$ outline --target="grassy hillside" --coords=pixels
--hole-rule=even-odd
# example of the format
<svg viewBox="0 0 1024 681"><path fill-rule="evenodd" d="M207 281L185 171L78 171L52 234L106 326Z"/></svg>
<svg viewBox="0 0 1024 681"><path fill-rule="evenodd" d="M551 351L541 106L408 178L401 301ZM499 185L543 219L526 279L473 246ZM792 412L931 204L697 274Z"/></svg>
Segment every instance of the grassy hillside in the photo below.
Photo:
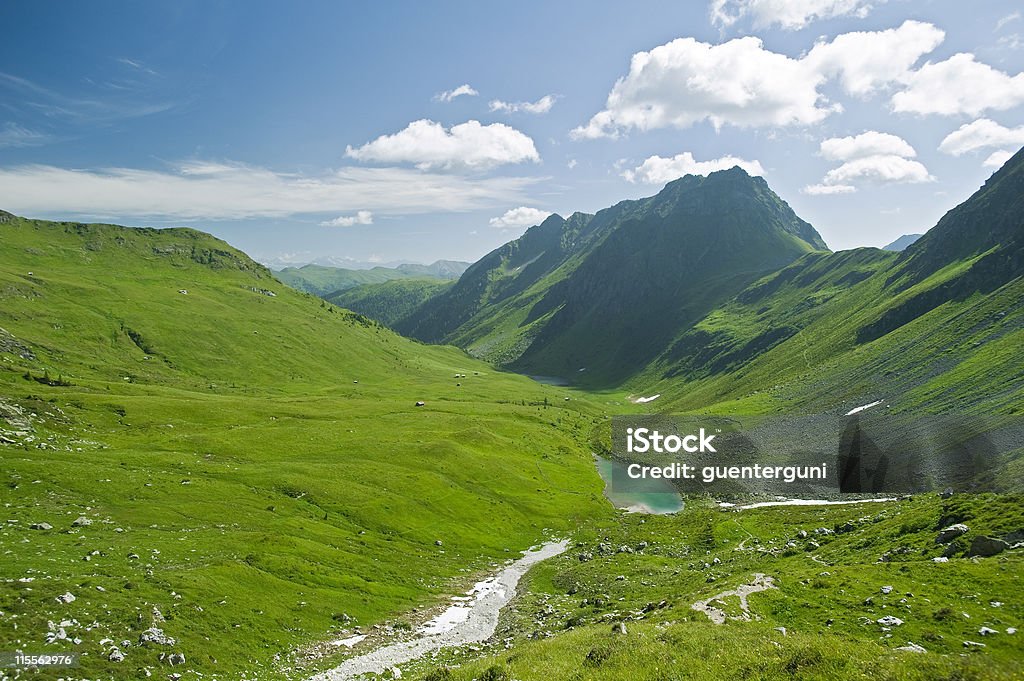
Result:
<svg viewBox="0 0 1024 681"><path fill-rule="evenodd" d="M451 280L423 279L399 279L376 284L365 284L330 294L326 297L327 301L340 307L354 311L391 327L401 324L408 316L430 299L439 295L446 291L455 283Z"/></svg>
<svg viewBox="0 0 1024 681"><path fill-rule="evenodd" d="M261 679L280 676L274 656L329 635L340 627L377 622L431 600L456 577L606 511L600 484L578 434L589 431L593 408L584 400L563 401L564 390L541 386L470 359L454 348L426 347L401 338L374 322L283 286L264 268L218 239L190 230L147 230L20 219L4 214L0 230L0 434L5 522L0 538L6 579L0 588L0 648L86 652L79 673L86 677L141 678L147 668L160 675L159 653L182 652L190 673L230 678L260 670ZM138 645L141 634L154 625L176 640L174 646ZM60 631L82 642L46 645L46 636ZM106 659L115 644L127 657L116 664Z"/></svg>
<svg viewBox="0 0 1024 681"><path fill-rule="evenodd" d="M457 280L470 264L456 261L440 260L429 265L403 264L396 267L375 267L368 269L351 269L310 264L299 267L288 267L274 273L276 277L293 288L323 297L358 286L381 283L394 280L413 279L427 279L439 282Z"/></svg>
<svg viewBox="0 0 1024 681"><path fill-rule="evenodd" d="M767 411L847 408L882 398L895 410L1018 414L1024 411L1024 359L1016 349L1024 344L1024 193L1024 152L1017 154L973 196L950 212L927 234L900 254L865 248L834 254L811 254L752 285L682 334L658 359L632 381L634 388L667 394L659 409L707 408Z"/></svg>
<svg viewBox="0 0 1024 681"><path fill-rule="evenodd" d="M829 507L785 507L722 511L697 501L675 517L625 515L582 536L574 551L540 565L528 577L528 592L504 621L496 643L481 657L456 655L420 666L418 678L435 680L584 678L589 679L844 679L863 678L901 680L1016 679L1024 675L1024 641L1016 631L1024 615L1024 604L1018 584L1024 566L1020 550L989 558L964 558L946 548L935 541L939 529L955 519L971 527L962 543L977 535L1002 536L1024 528L1020 497L965 495L946 500L926 495L900 501ZM757 573L771 580L770 587L747 595L746 609L734 589L757 582ZM720 625L693 605L706 603L724 617ZM914 643L921 651L903 650ZM514 641L508 650L501 640Z"/></svg>

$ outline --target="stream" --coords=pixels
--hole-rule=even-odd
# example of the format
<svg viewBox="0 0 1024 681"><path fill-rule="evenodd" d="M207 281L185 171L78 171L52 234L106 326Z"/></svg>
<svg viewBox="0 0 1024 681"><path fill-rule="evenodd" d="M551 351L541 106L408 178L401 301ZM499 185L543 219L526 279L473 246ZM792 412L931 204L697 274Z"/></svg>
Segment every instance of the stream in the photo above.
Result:
<svg viewBox="0 0 1024 681"><path fill-rule="evenodd" d="M442 648L481 642L491 637L496 629L500 611L514 595L518 582L531 566L543 560L560 554L568 548L568 540L549 542L524 552L523 556L492 576L478 583L464 596L458 596L452 599L455 603L439 615L417 629L412 638L385 645L369 652L349 658L336 667L312 677L310 681L343 681L370 673L379 674Z"/></svg>

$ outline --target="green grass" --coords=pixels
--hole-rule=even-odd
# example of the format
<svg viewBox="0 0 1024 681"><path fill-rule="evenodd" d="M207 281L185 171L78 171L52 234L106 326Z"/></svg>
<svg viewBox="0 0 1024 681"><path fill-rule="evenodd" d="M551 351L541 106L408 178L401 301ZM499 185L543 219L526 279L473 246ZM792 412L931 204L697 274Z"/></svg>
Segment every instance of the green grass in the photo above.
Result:
<svg viewBox="0 0 1024 681"><path fill-rule="evenodd" d="M537 566L527 577L528 592L504 620L499 636L515 640L512 649L469 660L454 656L440 664L458 665L451 678L468 681L495 667L516 679L785 679L879 678L888 679L1015 679L1024 673L1024 639L1005 632L1024 618L1024 602L1018 587L1023 561L1019 551L988 559L951 558L949 563L933 563L944 547L934 542L938 527L952 515L971 526L971 533L999 536L1024 526L1020 497L965 495L944 501L929 494L908 501L838 507L783 507L721 512L693 499L685 511L672 517L624 515L579 535L579 543L566 555ZM748 596L752 621L729 620L717 626L690 605L749 582L756 571L774 577L777 588ZM846 533L815 535L815 528L839 528L850 520L856 528ZM905 622L886 631L876 621L889 614ZM734 615L740 612L738 598L727 597L722 608ZM926 655L895 650L911 642L924 646ZM965 650L963 641L985 642L984 652ZM612 633L612 622L625 621L627 634ZM982 625L1001 633L981 637ZM580 562L580 553L592 553L593 560ZM421 664L418 678L430 678ZM806 540L797 535L801 529L811 534ZM634 552L618 552L620 546L632 547ZM878 562L888 552L891 562Z"/></svg>
<svg viewBox="0 0 1024 681"><path fill-rule="evenodd" d="M1020 678L1023 640L1005 633L986 639L982 653L962 649L981 626L1018 626L1022 613L1019 550L994 558L936 564L935 530L952 517L971 526L971 536L1024 530L1020 496L921 496L895 504L723 512L696 498L677 517L641 517L612 513L590 457L612 414L648 411L627 401L628 393L664 391L666 408L768 413L796 403L837 403L870 387L867 376L905 371L903 398L909 405L964 404L1006 409L1019 402L1019 283L934 310L869 345L850 345L859 323L870 318L877 282L871 275L853 286L864 299L837 323L838 281L852 272L884 266L890 257L867 251L848 257L810 255L810 281L772 292L773 315L792 309L797 334L766 351L762 361L717 375L586 392L545 386L472 359L459 349L411 342L366 318L288 288L231 246L193 230L144 230L15 219L0 225L0 457L1 650L81 652L82 667L66 677L130 679L171 671L158 661L160 652L185 652L187 678L301 678L313 668L295 669L294 650L354 627L404 621L519 550L551 535L573 537L573 550L532 570L500 632L513 646L448 652L437 663L459 664L452 678L800 678L987 679ZM774 576L780 588L749 597L756 620L715 626L689 605L747 582L756 571ZM757 308L736 303L709 316L704 328L748 340L758 335ZM178 641L173 647L137 644L141 633L155 624ZM798 540L797 530L840 526L854 520L855 532ZM124 663L108 663L105 639L131 641ZM873 620L894 612L906 621L888 639ZM918 376L920 352L942 359L944 371ZM51 623L82 643L43 644ZM928 648L925 657L893 650L909 640ZM611 622L629 616L627 635L611 635ZM429 673L426 660L411 667L414 676ZM613 553L644 542L643 552Z"/></svg>
<svg viewBox="0 0 1024 681"><path fill-rule="evenodd" d="M151 230L19 220L0 225L5 246L0 256L0 400L4 515L0 539L6 582L0 590L0 649L55 650L43 644L49 621L75 620L67 634L81 637L82 674L138 678L164 648L132 646L121 664L106 662L104 639L137 641L159 610L167 622L156 624L177 640L191 671L229 678L277 666L272 657L337 632L342 612L365 626L431 602L458 578L554 533L563 533L608 510L583 441L596 409L586 399L493 369L453 348L429 347L400 338L378 324L283 286L264 269L222 242L192 230ZM84 528L70 526L79 515L94 521ZM62 378L59 387L37 381L44 376ZM56 601L65 591L77 596L71 604ZM50 531L28 529L45 521Z"/></svg>

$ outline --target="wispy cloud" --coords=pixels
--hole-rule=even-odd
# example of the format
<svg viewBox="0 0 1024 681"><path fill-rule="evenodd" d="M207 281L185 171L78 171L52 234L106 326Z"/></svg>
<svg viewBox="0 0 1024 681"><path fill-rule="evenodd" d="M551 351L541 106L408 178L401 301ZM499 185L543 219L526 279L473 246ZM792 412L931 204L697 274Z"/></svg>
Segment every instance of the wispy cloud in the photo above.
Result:
<svg viewBox="0 0 1024 681"><path fill-rule="evenodd" d="M456 88L438 93L434 98L436 101L449 102L461 96L478 96L480 93L468 84L462 84Z"/></svg>
<svg viewBox="0 0 1024 681"><path fill-rule="evenodd" d="M0 148L28 147L41 145L49 143L54 138L50 135L26 128L18 124L11 122L7 122L0 130Z"/></svg>
<svg viewBox="0 0 1024 681"><path fill-rule="evenodd" d="M107 82L100 93L100 86L93 84L95 91L86 96L59 92L30 80L5 72L0 72L0 93L6 91L12 95L14 106L32 114L81 124L102 123L146 116L165 111L178 106L179 102L156 96L136 83L125 83L112 88L117 92L110 92L111 84Z"/></svg>
<svg viewBox="0 0 1024 681"><path fill-rule="evenodd" d="M24 215L54 216L59 215L105 218L152 218L182 220L238 219L351 213L369 211L391 214L414 214L443 211L461 212L525 201L526 189L545 178L517 177L481 178L397 168L368 168L346 167L316 175L292 174L244 164L189 161L166 170L107 168L84 170L35 165L0 168L0 206Z"/></svg>
<svg viewBox="0 0 1024 681"><path fill-rule="evenodd" d="M1006 25L1014 21L1020 20L1022 16L1020 11L1015 11L1002 17L998 20L995 27L995 31L999 31Z"/></svg>
<svg viewBox="0 0 1024 681"><path fill-rule="evenodd" d="M120 57L116 61L134 70L153 76L161 76L158 72L144 63L140 60L124 57Z"/></svg>
<svg viewBox="0 0 1024 681"><path fill-rule="evenodd" d="M491 112L499 112L513 113L522 112L534 114L543 114L549 112L555 103L556 95L546 95L534 102L507 102L500 100L492 100L489 104L489 108Z"/></svg>

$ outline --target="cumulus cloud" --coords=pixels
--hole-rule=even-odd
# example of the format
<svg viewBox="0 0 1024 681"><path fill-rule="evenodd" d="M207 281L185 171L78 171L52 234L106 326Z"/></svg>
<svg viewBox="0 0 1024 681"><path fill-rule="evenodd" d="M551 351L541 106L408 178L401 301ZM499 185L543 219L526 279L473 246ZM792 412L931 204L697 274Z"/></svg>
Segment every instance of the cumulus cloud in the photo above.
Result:
<svg viewBox="0 0 1024 681"><path fill-rule="evenodd" d="M923 164L917 161L892 155L862 157L849 161L826 173L823 184L833 186L848 185L857 180L865 180L880 183L920 183L934 180Z"/></svg>
<svg viewBox="0 0 1024 681"><path fill-rule="evenodd" d="M397 214L477 210L524 200L525 190L541 179L537 178L511 177L485 178L444 173L433 173L404 168L343 168L317 175L285 174L260 167L229 163L187 162L165 171L118 168L76 170L40 165L0 168L0 204L7 210L26 215L55 216L88 216L98 218L151 218L181 220L197 220L261 218L313 214L350 214L360 210Z"/></svg>
<svg viewBox="0 0 1024 681"><path fill-rule="evenodd" d="M764 49L762 41L755 37L743 37L717 45L700 42L692 38L680 38L646 52L634 53L628 74L617 81L607 98L605 110L595 114L588 123L571 131L574 138L613 137L628 129L645 130L668 127L683 128L707 119L717 128L727 123L741 127L807 125L819 122L838 108L826 103L818 90L824 79L803 61Z"/></svg>
<svg viewBox="0 0 1024 681"><path fill-rule="evenodd" d="M763 28L778 25L785 29L794 30L803 28L813 21L851 15L862 18L868 15L874 4L882 4L885 0L873 2L866 0L712 0L710 10L712 23L725 27L731 26L747 15L751 17L754 27Z"/></svg>
<svg viewBox="0 0 1024 681"><path fill-rule="evenodd" d="M614 137L629 129L644 130L669 127L683 128L707 119L717 128L725 124L741 127L814 125L843 107L828 101L819 88L830 80L837 80L847 93L862 97L886 88L901 86L910 77L913 64L943 41L944 33L931 24L908 20L897 28L871 32L854 32L839 35L830 42L818 41L807 54L795 59L766 49L759 38L747 36L716 45L682 37L648 51L633 54L629 72L615 83L607 98L605 108L571 133L574 138Z"/></svg>
<svg viewBox="0 0 1024 681"><path fill-rule="evenodd" d="M916 152L910 144L896 135L874 131L867 131L859 135L839 138L832 138L824 140L820 145L820 153L826 159L836 161L845 161L870 156L884 156L889 155L907 158L916 158Z"/></svg>
<svg viewBox="0 0 1024 681"><path fill-rule="evenodd" d="M478 96L480 93L468 84L463 84L451 90L444 91L435 95L434 100L445 102L450 102L456 98L462 96Z"/></svg>
<svg viewBox="0 0 1024 681"><path fill-rule="evenodd" d="M825 139L820 145L820 153L826 159L843 162L840 166L827 172L821 183L804 187L802 192L812 195L823 195L855 192L858 184L865 183L881 184L930 182L934 180L924 165L914 159L916 152L910 144L896 135L874 131L867 131L855 136Z"/></svg>
<svg viewBox="0 0 1024 681"><path fill-rule="evenodd" d="M961 126L943 139L938 148L942 152L956 156L981 149L1009 146L1019 146L1024 145L1024 125L1016 128L1007 128L987 118L982 118Z"/></svg>
<svg viewBox="0 0 1024 681"><path fill-rule="evenodd" d="M349 216L340 216L328 221L321 222L320 226L337 227L349 227L357 224L362 225L368 225L373 224L373 212L365 210L360 210L355 215Z"/></svg>
<svg viewBox="0 0 1024 681"><path fill-rule="evenodd" d="M727 156L707 161L696 161L690 152L684 152L669 159L655 155L648 158L636 168L624 171L622 175L627 181L654 184L663 184L688 174L701 175L738 166L752 175L764 175L764 169L757 160L750 161L732 156Z"/></svg>
<svg viewBox="0 0 1024 681"><path fill-rule="evenodd" d="M987 168L997 169L1001 167L1013 156L1012 152L1005 150L997 150L988 156L982 165Z"/></svg>
<svg viewBox="0 0 1024 681"><path fill-rule="evenodd" d="M505 164L521 163L526 161L539 162L539 155L531 138L512 127L499 123L484 125L474 119L447 129L435 121L423 119L411 123L404 129L392 135L383 135L359 148L347 147L345 155L356 160L389 163L411 163L421 170L438 169L486 169Z"/></svg>
<svg viewBox="0 0 1024 681"><path fill-rule="evenodd" d="M545 211L531 207L522 206L506 211L502 216L491 218L488 223L493 227L503 228L531 226L539 224L552 214L550 211Z"/></svg>
<svg viewBox="0 0 1024 681"><path fill-rule="evenodd" d="M906 89L895 93L892 98L893 111L922 114L959 115L963 114L977 116L988 110L1005 110L1024 103L1024 72L1011 76L986 64L976 61L974 55L969 53L959 53L944 61L926 64L906 77Z"/></svg>
<svg viewBox="0 0 1024 681"><path fill-rule="evenodd" d="M495 112L499 111L510 113L523 112L535 114L543 114L549 112L553 106L556 99L554 95L546 95L534 102L507 102L500 100L492 100L489 104L490 111Z"/></svg>
<svg viewBox="0 0 1024 681"><path fill-rule="evenodd" d="M830 42L818 41L804 59L810 69L829 78L837 78L845 91L854 96L864 96L906 80L914 64L923 56L933 51L944 39L945 33L933 25L923 22L907 20L900 27L878 31L859 31L838 35Z"/></svg>
<svg viewBox="0 0 1024 681"><path fill-rule="evenodd" d="M916 64L945 40L944 32L930 23L908 20L898 27L879 31L860 31L841 34L830 41L819 40L807 53L795 58L766 49L758 37L746 36L715 45L683 37L632 56L628 73L617 80L606 100L605 108L571 131L573 139L616 137L630 130L647 130L672 127L683 128L708 120L715 126L760 127L810 126L843 109L839 102L830 102L821 91L822 85L835 80L845 93L859 98L889 92L891 111L905 113L977 116L988 110L1003 110L1024 104L1024 73L1011 75L978 61L972 53L959 53L943 61Z"/></svg>

